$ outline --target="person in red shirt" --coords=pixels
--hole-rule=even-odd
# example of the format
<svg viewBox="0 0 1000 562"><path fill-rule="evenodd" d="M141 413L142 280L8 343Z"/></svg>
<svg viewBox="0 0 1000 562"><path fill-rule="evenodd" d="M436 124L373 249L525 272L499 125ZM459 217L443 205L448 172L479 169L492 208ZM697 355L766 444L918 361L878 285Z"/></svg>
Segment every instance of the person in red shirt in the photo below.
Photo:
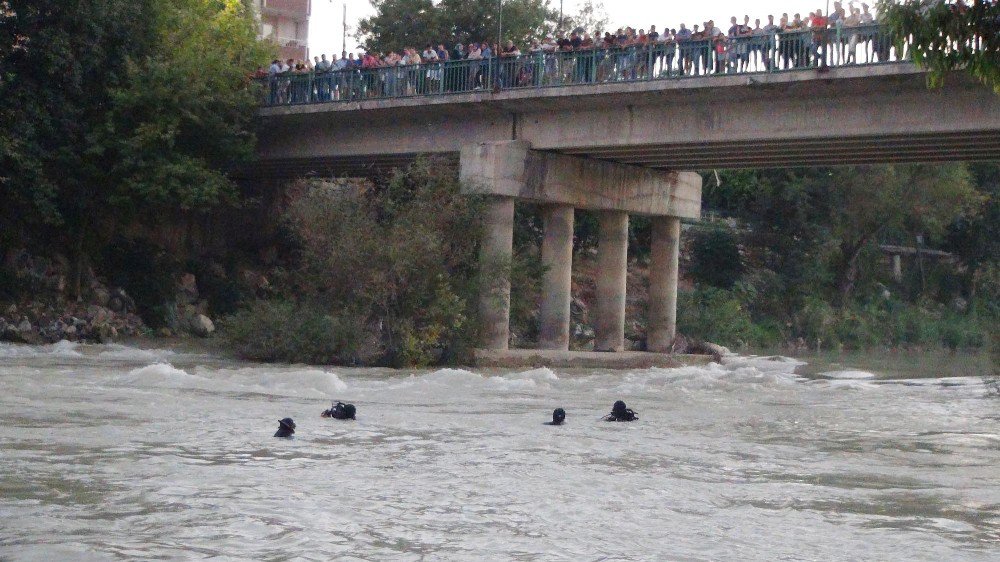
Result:
<svg viewBox="0 0 1000 562"><path fill-rule="evenodd" d="M829 22L827 18L823 16L822 10L817 10L810 19L809 25L812 30L812 55L817 64L824 69L827 67L827 55L828 35L827 30Z"/></svg>

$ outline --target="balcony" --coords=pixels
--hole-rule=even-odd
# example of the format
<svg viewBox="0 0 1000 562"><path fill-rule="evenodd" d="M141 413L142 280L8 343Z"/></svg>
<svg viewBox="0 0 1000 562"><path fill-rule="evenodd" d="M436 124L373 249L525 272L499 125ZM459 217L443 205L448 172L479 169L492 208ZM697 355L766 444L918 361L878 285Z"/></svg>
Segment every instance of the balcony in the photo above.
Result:
<svg viewBox="0 0 1000 562"><path fill-rule="evenodd" d="M262 5L262 14L271 15L289 18L294 20L303 21L307 20L311 12L311 0L263 0Z"/></svg>

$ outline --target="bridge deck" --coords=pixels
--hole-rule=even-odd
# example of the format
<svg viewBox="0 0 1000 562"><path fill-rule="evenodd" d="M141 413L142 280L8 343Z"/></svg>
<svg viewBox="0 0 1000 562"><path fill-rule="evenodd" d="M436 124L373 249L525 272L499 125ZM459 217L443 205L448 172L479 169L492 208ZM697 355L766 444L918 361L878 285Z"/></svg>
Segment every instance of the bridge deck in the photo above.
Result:
<svg viewBox="0 0 1000 562"><path fill-rule="evenodd" d="M678 170L912 162L1000 160L1000 98L962 72L949 76L943 88L928 90L924 73L908 62L752 75L717 75L684 79L573 85L567 87L470 92L438 96L396 98L262 108L259 132L261 157L256 173L271 176L358 174L403 164L420 154L456 155L465 144L486 141L527 140L534 148L652 168Z"/></svg>

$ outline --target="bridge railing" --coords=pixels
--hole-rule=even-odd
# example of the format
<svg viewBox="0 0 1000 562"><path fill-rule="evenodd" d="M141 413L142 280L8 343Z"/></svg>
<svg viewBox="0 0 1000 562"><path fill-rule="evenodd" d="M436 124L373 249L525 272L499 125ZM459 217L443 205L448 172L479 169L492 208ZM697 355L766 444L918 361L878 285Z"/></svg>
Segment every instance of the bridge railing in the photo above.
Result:
<svg viewBox="0 0 1000 562"><path fill-rule="evenodd" d="M262 104L266 106L305 104L436 95L491 90L544 88L586 84L678 79L697 76L770 73L819 68L892 63L907 59L907 48L897 49L883 26L871 25L753 35L719 40L703 39L606 49L592 49L568 52L539 52L513 57L493 57L365 69L357 68L338 71L279 75L260 80Z"/></svg>

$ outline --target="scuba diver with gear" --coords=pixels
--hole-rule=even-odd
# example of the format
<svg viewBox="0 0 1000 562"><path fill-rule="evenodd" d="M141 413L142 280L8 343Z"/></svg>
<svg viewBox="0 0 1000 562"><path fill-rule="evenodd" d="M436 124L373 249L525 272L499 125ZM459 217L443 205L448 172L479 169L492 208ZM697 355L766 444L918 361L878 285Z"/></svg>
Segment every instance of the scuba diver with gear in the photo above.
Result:
<svg viewBox="0 0 1000 562"><path fill-rule="evenodd" d="M634 421L638 419L637 414L632 410L626 407L626 404L620 400L614 403L611 413L607 415L603 418L604 421L619 422L623 422Z"/></svg>
<svg viewBox="0 0 1000 562"><path fill-rule="evenodd" d="M279 427L277 431L273 437L292 439L296 425L292 419L287 417L279 421Z"/></svg>
<svg viewBox="0 0 1000 562"><path fill-rule="evenodd" d="M556 426L561 425L565 422L566 413L563 408L556 408L553 412L552 417L552 421L548 422L545 422L545 425L549 425Z"/></svg>
<svg viewBox="0 0 1000 562"><path fill-rule="evenodd" d="M348 404L338 401L329 409L322 412L321 417L328 417L340 420L355 420L356 410L355 406L352 404Z"/></svg>

